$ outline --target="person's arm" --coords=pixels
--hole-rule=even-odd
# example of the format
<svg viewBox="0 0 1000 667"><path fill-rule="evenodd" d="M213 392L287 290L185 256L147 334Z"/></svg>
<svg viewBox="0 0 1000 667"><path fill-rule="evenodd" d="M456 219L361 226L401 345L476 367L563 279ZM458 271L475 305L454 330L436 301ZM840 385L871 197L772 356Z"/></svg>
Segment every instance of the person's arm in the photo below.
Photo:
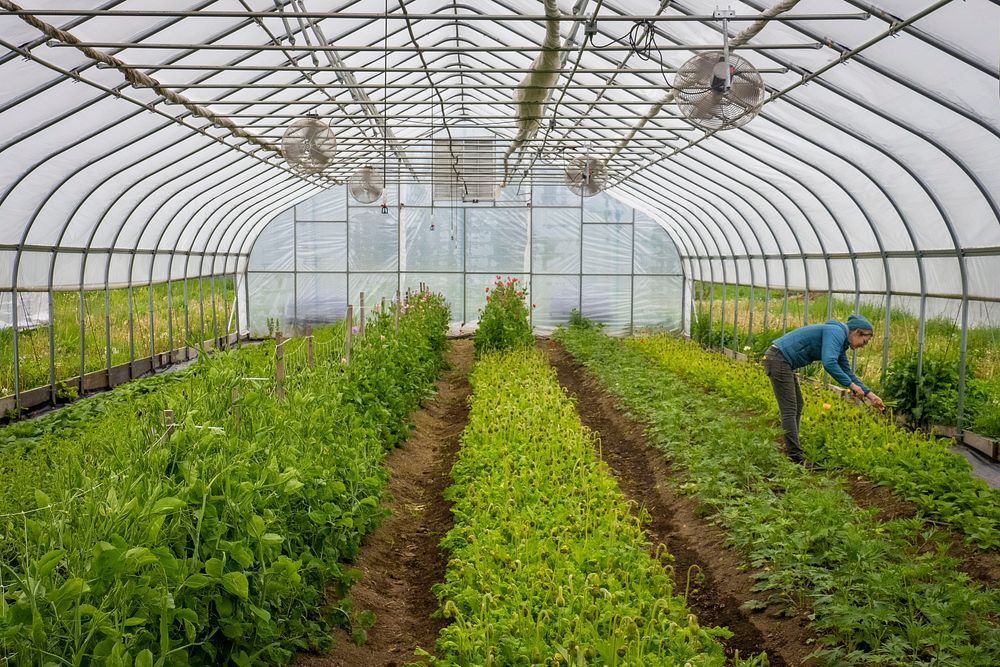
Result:
<svg viewBox="0 0 1000 667"><path fill-rule="evenodd" d="M857 385L862 391L862 395L865 396L869 394L871 390L858 378L851 367L846 354L846 350L842 350L838 358L838 364L853 384Z"/></svg>

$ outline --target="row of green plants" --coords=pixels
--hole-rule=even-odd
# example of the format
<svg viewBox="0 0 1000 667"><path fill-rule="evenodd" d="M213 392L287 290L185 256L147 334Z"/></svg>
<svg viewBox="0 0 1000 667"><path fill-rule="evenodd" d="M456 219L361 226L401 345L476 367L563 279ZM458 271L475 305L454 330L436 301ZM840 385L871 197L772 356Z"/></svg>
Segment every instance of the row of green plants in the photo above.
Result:
<svg viewBox="0 0 1000 667"><path fill-rule="evenodd" d="M360 636L369 617L355 613L346 597L330 603L328 589L343 597L359 574L345 564L357 553L360 541L385 515L380 503L387 475L382 463L385 452L406 436L406 418L441 370L448 314L440 295L421 294L408 297L396 336L390 313L369 318L366 336L355 338L349 364L337 342L344 335L343 324L316 331L316 366L298 363L304 341L292 338L283 348L290 370L284 382L285 401L276 398L275 345L270 341L198 360L191 371L150 393L117 402L84 427L76 422L41 435L37 447L22 452L22 463L5 471L3 487L23 484L15 477L35 465L31 458L45 456L61 468L37 485L29 502L20 492L0 520L0 657L12 664L65 665L260 665L288 663L295 651L329 645L332 625L349 625ZM162 419L164 409L174 410L175 427L168 432Z"/></svg>
<svg viewBox="0 0 1000 667"><path fill-rule="evenodd" d="M135 359L170 350L199 343L235 331L235 319L232 311L235 283L231 277L207 277L187 280L187 298L185 302L185 280L166 283L133 287L130 305L128 288L85 290L81 304L81 292L53 292L52 322L18 332L20 387L22 391L49 384L50 326L54 343L52 348L57 382L78 376L80 372L80 333L81 311L84 331L83 369L85 373L103 369L109 365L107 340L110 336L111 366L130 362L133 346ZM13 331L0 328L0 397L14 393ZM109 328L105 326L105 305L108 309ZM152 332L150 325L150 298L152 298ZM185 303L188 309L185 323Z"/></svg>
<svg viewBox="0 0 1000 667"><path fill-rule="evenodd" d="M441 603L440 615L451 622L440 633L434 665L587 665L726 665L721 639L731 636L727 629L702 627L688 609L682 591L675 589L670 556L662 544L651 555L652 545L599 456L597 436L582 427L573 402L565 395L553 371L536 349L483 352L470 378L473 389L470 417L446 497L453 502L454 525L441 544L450 552L445 582L434 587ZM765 655L732 662L741 665L767 665ZM678 574L682 583L690 573Z"/></svg>
<svg viewBox="0 0 1000 667"><path fill-rule="evenodd" d="M788 329L801 325L807 312L810 323L827 321L828 306L833 318L842 320L858 310L872 321L878 330L869 345L857 352L856 372L885 399L894 402L898 412L917 425L956 425L959 372L960 329L957 306L954 318L934 317L925 321L923 360L918 358L919 317L898 307L889 310L890 362L883 377L882 369L884 309L864 302L855 307L853 301L820 293L810 295L807 308L803 292L790 292L788 302ZM784 295L782 291L770 290L765 312L765 289L706 284L703 289L705 297L692 319L691 337L706 346L734 348L755 359L760 359L773 340L784 333ZM979 325L969 329L963 426L985 436L1000 438L1000 326ZM753 311L754 329L751 337L749 329L751 292L754 296ZM813 377L821 377L822 369L818 365L805 371ZM726 302L725 324L721 320L723 294ZM739 319L734 338L734 316ZM918 363L922 372L917 375Z"/></svg>
<svg viewBox="0 0 1000 667"><path fill-rule="evenodd" d="M843 482L795 465L779 452L774 440L780 432L770 416L753 416L737 401L730 408L690 378L716 372L717 368L700 364L698 347L682 348L687 357L677 357L677 364L694 366L688 375L675 371L647 341L631 344L607 337L594 326L572 326L555 334L568 351L588 368L627 413L645 425L648 437L665 455L679 476L670 483L696 500L706 520L723 528L729 544L743 554L753 571L759 596L745 605L748 610L769 608L776 612L805 615L820 638L814 655L827 665L939 665L982 666L1000 664L1000 596L958 571L958 561L946 555L948 537L919 518L875 519L876 509L860 509L845 490Z"/></svg>
<svg viewBox="0 0 1000 667"><path fill-rule="evenodd" d="M971 467L965 458L950 451L948 441L904 429L871 410L837 399L829 390L819 386L803 385L802 389L805 400L800 438L807 457L828 467L851 470L889 488L900 497L912 502L928 517L946 524L965 536L969 544L984 551L1000 549L1000 490L992 489L971 474ZM692 383L722 396L734 404L778 422L777 404L761 364L738 361L701 348L695 343L664 335L632 339L630 344L640 348L661 365Z"/></svg>

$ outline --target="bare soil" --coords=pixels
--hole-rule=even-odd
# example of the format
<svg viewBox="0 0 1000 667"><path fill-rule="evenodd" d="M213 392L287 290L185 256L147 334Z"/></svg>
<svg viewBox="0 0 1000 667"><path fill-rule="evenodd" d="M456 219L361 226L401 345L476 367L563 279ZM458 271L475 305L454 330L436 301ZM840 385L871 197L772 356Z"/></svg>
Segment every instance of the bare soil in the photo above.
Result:
<svg viewBox="0 0 1000 667"><path fill-rule="evenodd" d="M994 552L984 552L966 544L962 536L940 526L934 526L935 529L920 549L927 550L937 550L940 544L946 548L948 555L958 560L957 569L976 581L990 588L996 587L1000 580L1000 556ZM847 490L859 507L876 509L875 520L886 521L898 518L909 518L917 516L918 510L915 504L898 498L888 488L874 484L864 477L849 473L844 473L843 478L847 485Z"/></svg>
<svg viewBox="0 0 1000 667"><path fill-rule="evenodd" d="M553 340L542 340L539 344L557 371L560 382L576 400L582 423L600 435L601 453L626 496L648 511L652 518L646 529L653 544L663 543L673 555L677 592L688 590L688 607L699 616L700 625L727 626L735 635L725 642L729 653L745 656L766 651L772 667L815 665L819 662L805 658L817 648L816 637L809 628L804 614L792 617L776 616L774 612L750 612L740 608L742 604L759 598L751 590L754 581L739 555L726 547L723 532L698 518L696 502L672 490L670 480L677 478L661 453L648 443L642 427L617 409L611 396Z"/></svg>
<svg viewBox="0 0 1000 667"><path fill-rule="evenodd" d="M437 394L411 417L415 426L404 444L387 455L385 463L390 472L388 507L392 512L364 542L355 565L364 575L352 588L351 597L355 611L370 610L376 614L375 625L369 629L367 642L360 646L353 643L345 631L337 631L333 652L323 655L301 654L294 664L311 667L395 667L415 660L414 649L419 647L432 652L443 621L430 618L439 605L430 588L443 580L447 558L437 545L453 524L449 503L442 498L442 491L451 484L450 473L459 445L459 438L468 419L469 375L473 361L473 349L471 340L452 340L445 356L451 367L437 383Z"/></svg>

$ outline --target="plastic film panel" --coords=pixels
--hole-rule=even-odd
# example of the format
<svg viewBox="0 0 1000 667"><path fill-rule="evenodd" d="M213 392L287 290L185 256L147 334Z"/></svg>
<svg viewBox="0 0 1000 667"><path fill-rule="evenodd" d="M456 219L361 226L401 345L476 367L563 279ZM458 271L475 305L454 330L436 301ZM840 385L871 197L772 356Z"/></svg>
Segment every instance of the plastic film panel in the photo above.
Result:
<svg viewBox="0 0 1000 667"><path fill-rule="evenodd" d="M680 260L675 246L664 228L652 220L637 216L634 228L635 241L634 246L634 271L638 274L670 274L681 273Z"/></svg>
<svg viewBox="0 0 1000 667"><path fill-rule="evenodd" d="M632 276L591 276L585 275L582 279L582 313L584 317L606 325L606 330L613 334L624 334L628 329L631 316Z"/></svg>
<svg viewBox="0 0 1000 667"><path fill-rule="evenodd" d="M413 208L408 206L401 210L403 241L400 260L401 270L411 272L461 271L463 267L463 260L465 217L464 209L433 208Z"/></svg>
<svg viewBox="0 0 1000 667"><path fill-rule="evenodd" d="M466 270L471 272L522 273L529 269L528 221L527 209L500 210L488 209L467 209L466 214Z"/></svg>
<svg viewBox="0 0 1000 667"><path fill-rule="evenodd" d="M278 216L268 223L255 240L250 256L249 271L277 270L292 270L294 266L294 229L295 223L294 216L291 211L286 211Z"/></svg>
<svg viewBox="0 0 1000 667"><path fill-rule="evenodd" d="M334 322L342 319L346 316L347 296L347 275L343 273L300 273L296 280L296 317L299 324L313 324Z"/></svg>
<svg viewBox="0 0 1000 667"><path fill-rule="evenodd" d="M583 228L583 272L587 274L628 274L632 272L632 225L596 224L585 224Z"/></svg>
<svg viewBox="0 0 1000 667"><path fill-rule="evenodd" d="M347 271L347 223L310 223L298 223L295 228L296 258L296 269L300 272L310 272L315 271L328 272Z"/></svg>
<svg viewBox="0 0 1000 667"><path fill-rule="evenodd" d="M395 271L398 267L398 221L394 214L382 214L378 209L356 208L351 210L351 217L348 223L348 253L350 271Z"/></svg>
<svg viewBox="0 0 1000 667"><path fill-rule="evenodd" d="M532 267L534 272L551 273L566 273L575 274L580 272L581 226L579 208L545 208L533 210L531 225L532 247Z"/></svg>
<svg viewBox="0 0 1000 667"><path fill-rule="evenodd" d="M580 307L580 277L575 275L559 276L535 275L532 280L530 299L536 306L532 313L532 321L533 327L537 333L548 333L558 326L568 322L571 311Z"/></svg>
<svg viewBox="0 0 1000 667"><path fill-rule="evenodd" d="M273 335L273 331L282 328L287 329L294 321L295 277L290 274L258 273L251 272L247 275L249 292L253 296L250 311L249 329L252 335L257 336Z"/></svg>
<svg viewBox="0 0 1000 667"><path fill-rule="evenodd" d="M634 327L653 327L679 331L681 324L681 314L682 278L678 276L636 276L634 280L632 299L632 318Z"/></svg>
<svg viewBox="0 0 1000 667"><path fill-rule="evenodd" d="M420 284L424 283L429 286L432 292L442 293L451 312L450 321L463 321L464 277L460 274L426 273L406 273L401 275L401 290L403 294L407 290L414 292L418 291Z"/></svg>

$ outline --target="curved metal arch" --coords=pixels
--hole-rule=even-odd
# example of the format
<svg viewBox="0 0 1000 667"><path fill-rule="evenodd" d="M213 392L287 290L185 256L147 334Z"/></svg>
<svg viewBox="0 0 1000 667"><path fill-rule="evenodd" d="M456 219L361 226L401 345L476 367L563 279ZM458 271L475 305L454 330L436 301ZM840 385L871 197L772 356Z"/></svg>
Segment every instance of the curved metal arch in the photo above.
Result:
<svg viewBox="0 0 1000 667"><path fill-rule="evenodd" d="M821 204L837 227L852 258L853 272L856 286L858 285L859 277L856 259L853 257L854 253L853 247L838 216L823 199L813 189L797 176L780 166L771 164L770 167L795 182ZM830 255L821 236L816 232L817 240L823 253L827 274L827 287L828 301L827 312L829 317L832 307L832 297L833 275ZM808 324L808 297L806 297L804 308L804 323ZM792 157L796 157L778 146L772 146L781 153ZM846 192L846 188L835 179L831 179L835 185ZM735 148L728 140L723 137L720 142ZM747 130L746 134L760 141L752 132ZM753 157L764 164L765 160L753 154ZM815 169L819 174L826 175L821 170ZM808 163L800 160L802 164L808 167ZM744 154L751 155L748 151L743 150Z"/></svg>
<svg viewBox="0 0 1000 667"><path fill-rule="evenodd" d="M226 219L233 214L235 209L241 206L251 206L257 203L256 199L262 196L270 196L269 192L277 188L285 188L285 183L279 182L277 183L263 183L254 185L249 192L236 193L226 197L216 198L215 206L206 216L206 221L218 216L220 220L213 228L225 228L234 223L226 224ZM306 196L318 193L319 190L306 192ZM302 188L296 191L300 193L309 186L303 184ZM225 212L220 212L224 207L229 207ZM250 194L255 190L264 190L256 193ZM206 241L206 252L208 248L208 242ZM180 242L181 234L176 241ZM262 204L267 205L266 201Z"/></svg>
<svg viewBox="0 0 1000 667"><path fill-rule="evenodd" d="M698 197L706 201L711 201L702 191L713 197L717 197L721 202L737 213L738 217L743 219L747 229L753 237L759 250L763 253L763 247L755 227L737 207L730 201L713 192L706 186L701 183L685 178L691 184L687 191L694 196L693 188L698 191ZM744 195L726 186L725 189L733 196L741 200L765 224L765 228L771 231L766 224L766 219L753 203L748 200ZM742 233L736 228L731 219L723 214L724 219L728 221L742 244L746 253L750 254ZM709 178L688 166L674 162L675 166L691 172L696 175L698 179L710 180ZM755 283L755 270L752 261L749 264L751 281ZM767 198L762 196L761 198L781 216L780 212ZM661 166L666 171L674 177L671 182L676 183L676 172ZM766 277L769 278L769 268L765 262L764 268ZM727 239L727 244L732 250L732 246ZM736 269L737 277L739 273L737 265ZM651 175L643 178L652 179ZM738 299L735 304L738 309ZM710 319L711 317L711 303L710 305ZM718 207L713 202L713 207Z"/></svg>
<svg viewBox="0 0 1000 667"><path fill-rule="evenodd" d="M789 231L798 248L802 262L805 281L805 288L808 292L811 288L810 274L801 239L797 230L785 217L778 206L766 195L760 190L751 186L745 182L740 182L742 186L747 188L766 201L778 213L780 218L785 221ZM741 172L758 181L764 181L748 170L736 164L730 159L702 149L713 158L721 161L735 168L737 173ZM722 171L705 162L692 153L686 153L685 156L690 160L702 165L711 172L722 174L735 181L735 177L727 171ZM773 186L769 186L777 190L777 195L783 195L787 200L802 216L808 223L808 217L799 205L797 201ZM783 327L787 329L787 303L788 277L787 264L785 264L785 291L786 297ZM785 256L782 244L775 238L777 246ZM810 229L818 237L815 227L809 222ZM765 224L769 226L768 218L764 217Z"/></svg>
<svg viewBox="0 0 1000 667"><path fill-rule="evenodd" d="M809 273L808 266L805 259L803 259L803 265L805 273L806 279L806 285L807 291L809 288ZM758 195L766 200L770 199L762 194L763 193L758 192ZM801 251L801 241L800 243L796 237L797 242L800 247L800 253ZM808 217L803 214L804 218L808 221ZM816 233L817 239L819 239L819 235ZM786 282L787 280L787 269L786 271ZM787 292L787 282L786 284L786 294ZM587 103L581 100L581 103ZM814 234L815 232L815 228L813 228ZM789 226L789 227L791 231L791 226ZM792 235L795 235L794 231ZM799 207L796 205L797 209Z"/></svg>
<svg viewBox="0 0 1000 667"><path fill-rule="evenodd" d="M768 114L764 112L761 116L816 148L830 153L850 165L867 179L875 187L880 191L896 212L904 229L908 236L912 248L916 251L917 245L912 229L907 223L902 210L896 200L886 189L868 170L838 151L833 150L801 132L777 121ZM859 203L850 188L844 187L844 191L850 196L867 221L879 248L885 276L887 300L885 311L881 373L883 380L887 368L888 358L891 314L892 276L890 271L885 246L878 225L870 217L866 208ZM919 257L917 263L921 294L926 294L926 279L922 261ZM855 272L856 293L855 308L857 307L860 288L856 256L853 260Z"/></svg>

